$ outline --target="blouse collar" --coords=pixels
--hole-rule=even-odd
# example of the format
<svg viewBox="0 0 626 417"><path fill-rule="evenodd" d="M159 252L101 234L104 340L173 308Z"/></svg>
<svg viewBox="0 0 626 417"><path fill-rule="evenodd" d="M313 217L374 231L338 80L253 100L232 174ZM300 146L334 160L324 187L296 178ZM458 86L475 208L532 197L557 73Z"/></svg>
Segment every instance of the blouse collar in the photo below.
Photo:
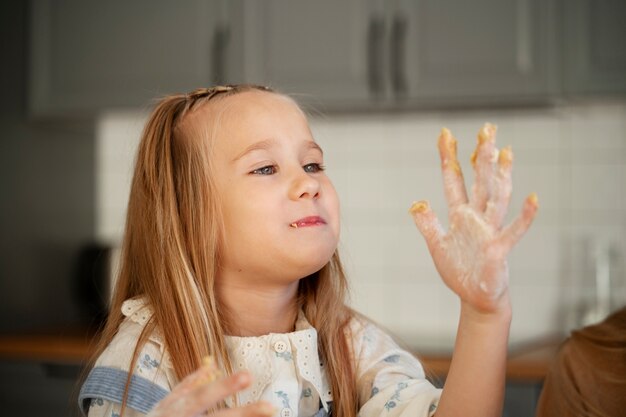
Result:
<svg viewBox="0 0 626 417"><path fill-rule="evenodd" d="M300 310L295 325L295 331L287 333L271 333L260 336L226 336L225 339L232 363L235 370L241 370L246 369L254 375L253 385L239 394L240 404L245 404L258 401L266 386L273 380L273 376L276 372L276 361L272 359L278 356L293 360L299 377L309 382L317 392L322 402L323 407L328 411L327 404L332 398L329 386L323 366L319 358L317 335L317 331L308 321L302 310Z"/></svg>

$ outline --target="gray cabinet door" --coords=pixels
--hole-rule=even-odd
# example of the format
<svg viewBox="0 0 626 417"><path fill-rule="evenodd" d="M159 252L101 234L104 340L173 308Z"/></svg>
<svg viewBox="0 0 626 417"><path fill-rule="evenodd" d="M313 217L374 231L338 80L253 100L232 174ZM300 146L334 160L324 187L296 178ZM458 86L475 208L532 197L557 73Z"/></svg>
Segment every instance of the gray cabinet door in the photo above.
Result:
<svg viewBox="0 0 626 417"><path fill-rule="evenodd" d="M78 407L78 393L80 388L78 378L82 371L82 367L77 364L42 363L31 361L14 361L3 359L0 362L0 404L2 416L39 417L39 416L56 417L79 416Z"/></svg>
<svg viewBox="0 0 626 417"><path fill-rule="evenodd" d="M568 93L603 95L622 94L626 92L626 0L563 0L560 4L563 20L563 41L564 63L563 67L564 89Z"/></svg>
<svg viewBox="0 0 626 417"><path fill-rule="evenodd" d="M29 107L34 116L75 115L90 115L104 108L147 106L151 99L167 93L185 91L211 83L216 73L224 73L215 57L224 51L225 14L218 1L197 0L181 2L162 0L149 0L86 2L79 0L35 0L32 4L31 27L30 94Z"/></svg>
<svg viewBox="0 0 626 417"><path fill-rule="evenodd" d="M392 41L394 45L391 55L393 84L396 96L402 99L416 100L428 104L445 103L450 104L486 101L491 102L511 102L541 100L553 92L555 87L554 34L552 27L552 2L541 0L400 0L392 18Z"/></svg>
<svg viewBox="0 0 626 417"><path fill-rule="evenodd" d="M338 105L361 103L375 103L370 99L381 92L380 80L372 80L384 70L378 67L379 73L373 74L368 71L370 62L375 60L379 66L383 58L379 56L382 46L383 16L372 3L379 3L382 10L382 3L357 0L349 0L338 2L334 0L272 0L262 1L245 1L243 23L244 37L244 64L245 78L251 82L265 84L292 95L299 101L313 105L322 103L324 109Z"/></svg>

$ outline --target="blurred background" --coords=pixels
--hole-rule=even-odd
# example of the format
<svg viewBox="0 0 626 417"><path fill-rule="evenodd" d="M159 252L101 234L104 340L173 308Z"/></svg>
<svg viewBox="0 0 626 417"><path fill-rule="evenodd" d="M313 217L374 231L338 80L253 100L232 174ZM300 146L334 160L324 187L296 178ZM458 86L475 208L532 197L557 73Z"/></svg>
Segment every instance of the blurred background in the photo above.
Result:
<svg viewBox="0 0 626 417"><path fill-rule="evenodd" d="M413 200L428 199L445 226L446 212L436 142L441 127L449 127L459 142L459 155L468 188L474 181L469 159L479 129L486 120L498 125L498 147L512 145L515 158L509 222L519 213L525 196L536 191L541 208L531 229L510 255L510 275L514 314L511 332L511 359L505 416L531 416L544 374L559 342L574 328L598 321L626 302L626 35L626 3L621 0L396 0L296 1L290 0L134 1L4 0L0 6L1 59L0 80L0 334L0 408L22 415L70 415L69 396L104 313L122 236L134 153L145 119L156 97L214 84L248 82L268 85L295 98L309 114L314 135L325 151L327 170L339 193L342 206L342 236L340 250L352 284L352 305L400 336L443 380L458 321L458 300L439 280L426 248L407 211Z"/></svg>

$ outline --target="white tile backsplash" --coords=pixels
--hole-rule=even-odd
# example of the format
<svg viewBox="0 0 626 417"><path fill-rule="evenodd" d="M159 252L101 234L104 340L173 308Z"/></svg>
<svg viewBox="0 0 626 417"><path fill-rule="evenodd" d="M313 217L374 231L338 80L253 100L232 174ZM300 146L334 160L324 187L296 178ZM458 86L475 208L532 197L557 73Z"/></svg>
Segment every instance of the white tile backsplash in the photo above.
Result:
<svg viewBox="0 0 626 417"><path fill-rule="evenodd" d="M127 204L136 150L146 118L146 114L138 112L112 112L103 114L98 120L96 131L96 170L96 236L100 241L120 243L123 234Z"/></svg>
<svg viewBox="0 0 626 417"><path fill-rule="evenodd" d="M510 271L533 271L533 273L520 276L519 279L525 282L530 281L535 282L546 279L553 280L542 276L539 279L534 272L548 272L556 276L561 266L560 262L563 257L562 236L561 225L547 222L540 218L536 218L531 227L526 234L512 250L508 258ZM511 276L511 280L519 278ZM540 217L543 213L538 214Z"/></svg>
<svg viewBox="0 0 626 417"><path fill-rule="evenodd" d="M577 164L572 166L572 185L571 208L575 210L624 210L624 193L626 187L624 183L620 181L624 176L624 165L611 164L595 165L581 165Z"/></svg>
<svg viewBox="0 0 626 417"><path fill-rule="evenodd" d="M559 322L558 309L562 287L558 283L552 282L521 283L512 282L510 286L511 300L513 308L513 319L510 332L512 340L518 340L526 338L533 338L552 333L557 328L561 326ZM516 275L511 270L511 276Z"/></svg>
<svg viewBox="0 0 626 417"><path fill-rule="evenodd" d="M509 260L514 317L511 332L512 341L533 338L565 328L563 307L572 305L572 299L590 290L580 285L594 272L584 265L581 246L584 240L602 239L616 243L616 263L623 264L626 246L626 103L592 103L549 109L529 109L486 111L316 116L310 120L314 136L324 149L327 168L341 199L342 215L342 239L340 251L352 285L353 305L411 343L418 344L421 336L451 341L458 323L459 301L439 279L425 244L407 212L413 200L428 199L445 227L447 223L447 211L439 168L437 137L443 125L450 128L458 141L459 156L469 192L474 177L469 161L479 129L486 120L498 125L498 147L512 145L514 155L513 188L507 223L519 214L524 198L533 190L539 194L540 210L532 228L511 254ZM98 123L97 194L97 234L103 241L121 241L134 153L146 115L138 112L104 114ZM626 285L622 266L619 271L618 297L626 296Z"/></svg>

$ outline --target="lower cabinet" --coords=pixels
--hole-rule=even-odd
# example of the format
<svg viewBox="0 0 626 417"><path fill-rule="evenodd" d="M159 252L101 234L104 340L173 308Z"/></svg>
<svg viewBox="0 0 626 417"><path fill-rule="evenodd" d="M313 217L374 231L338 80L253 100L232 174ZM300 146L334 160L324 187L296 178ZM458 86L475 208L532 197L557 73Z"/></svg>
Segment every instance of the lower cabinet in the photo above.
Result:
<svg viewBox="0 0 626 417"><path fill-rule="evenodd" d="M504 405L503 410L502 417L534 417L536 408L543 384L542 380L528 381L508 380L506 384L505 391ZM437 375L431 375L429 379L437 387L443 387L445 382L445 376Z"/></svg>
<svg viewBox="0 0 626 417"><path fill-rule="evenodd" d="M542 382L508 382L506 386L504 405L503 417L532 417L535 415L535 411L538 399L541 392L542 386Z"/></svg>
<svg viewBox="0 0 626 417"><path fill-rule="evenodd" d="M56 417L80 416L77 404L78 393L80 388L78 382L82 369L81 365L70 364L46 363L27 361L4 361L0 362L0 415L10 416L33 417L37 416Z"/></svg>

